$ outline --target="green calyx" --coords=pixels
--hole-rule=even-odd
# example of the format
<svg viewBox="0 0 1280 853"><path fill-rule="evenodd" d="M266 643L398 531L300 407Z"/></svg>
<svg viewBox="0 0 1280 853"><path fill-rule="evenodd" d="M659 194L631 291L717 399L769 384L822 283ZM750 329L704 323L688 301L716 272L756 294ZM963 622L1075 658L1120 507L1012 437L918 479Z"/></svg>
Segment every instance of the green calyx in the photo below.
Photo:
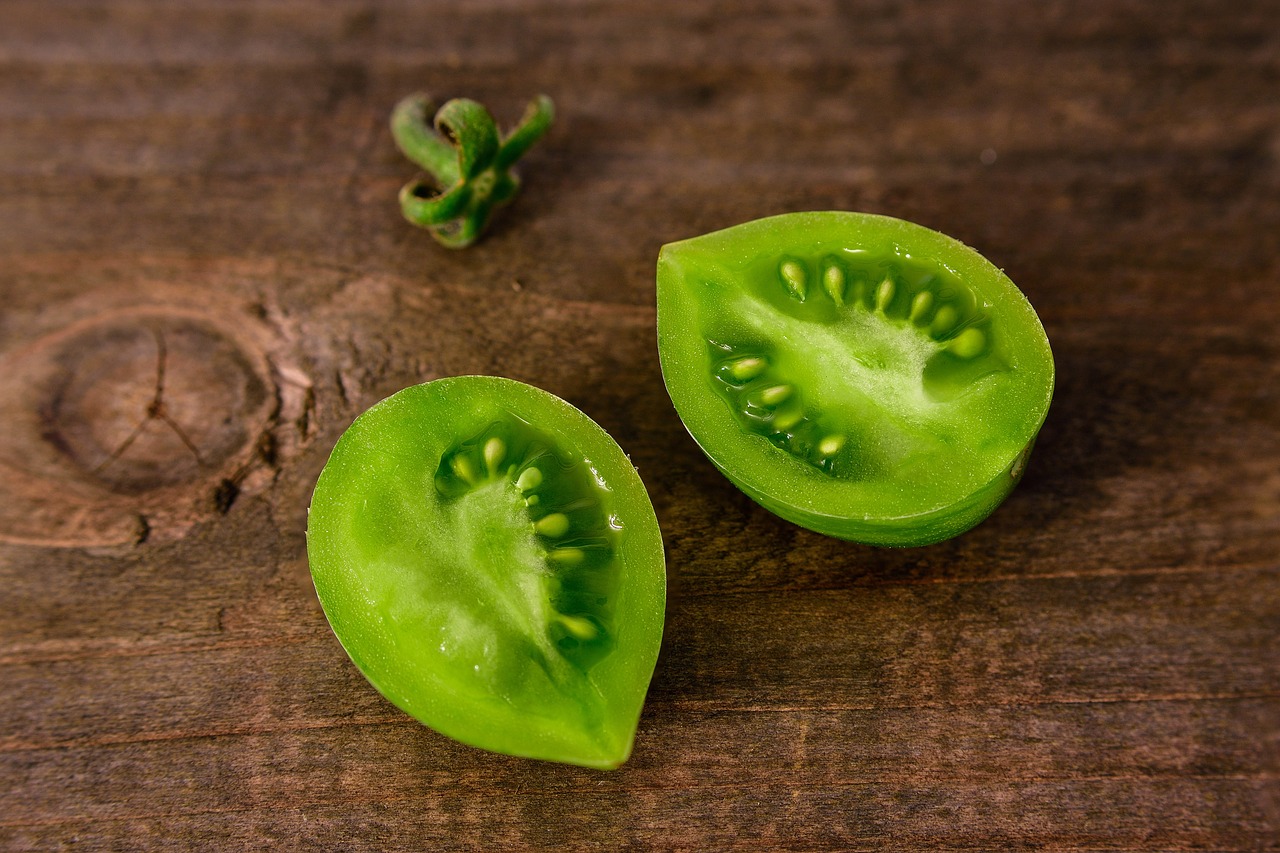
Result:
<svg viewBox="0 0 1280 853"><path fill-rule="evenodd" d="M511 200L519 189L519 179L511 168L550 127L555 112L551 98L541 94L530 103L519 124L502 138L495 122L485 106L468 99L449 100L428 121L434 105L426 95L419 93L403 98L392 112L391 129L397 145L403 154L426 171L401 188L399 199L405 219L430 231L439 243L450 248L463 248L473 243L484 230L495 208Z"/></svg>

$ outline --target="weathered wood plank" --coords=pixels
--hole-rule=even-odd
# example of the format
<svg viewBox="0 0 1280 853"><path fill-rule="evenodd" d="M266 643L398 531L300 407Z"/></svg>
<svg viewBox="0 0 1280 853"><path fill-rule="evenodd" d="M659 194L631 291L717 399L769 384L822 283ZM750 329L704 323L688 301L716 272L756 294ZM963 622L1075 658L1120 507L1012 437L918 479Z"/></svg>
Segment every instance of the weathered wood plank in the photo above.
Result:
<svg viewBox="0 0 1280 853"><path fill-rule="evenodd" d="M1212 574L1057 578L999 583L893 586L880 588L683 598L678 585L670 602L662 656L651 691L652 704L692 710L874 709L883 707L994 706L1054 703L1242 698L1268 699L1271 712L1280 712L1280 655L1275 655L1274 627L1280 620L1279 569ZM155 648L146 654L76 654L63 658L0 663L5 729L19 734L0 736L0 750L22 750L290 729L384 720L388 710L345 659L317 615L309 614L306 633L252 643L231 640L177 654Z"/></svg>
<svg viewBox="0 0 1280 853"><path fill-rule="evenodd" d="M1204 698L895 706L887 702L860 708L768 707L702 710L672 703L659 696L646 709L633 758L618 775L620 785L654 789L739 784L784 768L817 784L890 784L918 782L1042 781L1069 778L1182 778L1274 780L1280 767L1280 752L1259 746L1255 733L1274 715L1277 698ZM300 743L310 744L306 751L345 755L344 766L325 784L343 786L334 796L370 789L407 794L439 788L480 790L537 784L550 790L590 784L593 774L496 756L463 747L429 731L388 706L358 700L327 720L280 720L273 728L250 715L219 730L193 728L129 740L105 735L92 742L0 750L7 778L24 783L5 798L5 823L23 823L73 817L105 795L116 799L101 808L136 808L159 797L172 807L225 808L226 802L168 789L167 780L198 756L211 766L235 764L208 775L248 789L250 773L261 796L287 797L301 769L286 770L288 752ZM74 778L76 768L102 768L72 784L82 785L69 812L65 799L40 795L58 777ZM155 768L114 787L101 784L125 760Z"/></svg>
<svg viewBox="0 0 1280 853"><path fill-rule="evenodd" d="M646 475L666 530L674 580L691 595L775 588L818 588L868 584L1163 571L1207 571L1211 566L1267 566L1280 548L1273 460L1280 451L1280 402L1266 390L1276 383L1280 359L1265 334L1240 328L1189 327L1176 334L1142 335L1142 323L1093 323L1055 333L1061 373L1057 401L1024 484L994 518L966 537L928 549L903 552L862 548L800 531L754 506L708 466L671 411L652 356L652 312L608 310L512 291L496 302L475 301L464 288L419 289L410 284L308 265L229 266L182 261L152 270L153 290L135 288L127 302L164 306L210 291L237 312L262 297L270 279L278 290L269 301L297 369L314 377L314 403L305 430L290 424L272 433L297 462L278 473L270 516L231 507L230 525L214 525L182 546L96 555L66 554L65 570L76 583L54 601L43 601L42 551L16 550L0 568L17 608L0 632L28 642L60 620L89 636L135 636L154 626L154 615L130 622L151 601L168 600L164 624L182 625L183 601L201 602L184 630L206 631L218 606L277 608L280 592L263 586L281 560L301 561L302 510L328 447L355 412L405 384L443 374L496 371L542 384L594 414L617 437ZM29 279L80 293L78 310L91 312L101 305L96 292L129 275L119 261L84 260ZM57 318L46 299L14 303L6 321L32 329ZM132 601L138 607L117 607L114 621L98 623L69 617L102 601ZM168 570L170 560L198 568L206 583L192 588L186 575ZM263 553L242 546L246 536L276 548ZM1169 449L1194 446L1194 453L1171 459ZM1080 529L1091 530L1090 547L1079 546ZM424 340L418 330L435 325L439 333ZM578 342L573 352L559 346L564 338ZM512 338L522 342L515 350L499 345ZM1207 503L1218 509L1206 519L1201 510Z"/></svg>
<svg viewBox="0 0 1280 853"><path fill-rule="evenodd" d="M403 222L392 200L401 183L411 175L352 183L331 177L287 176L211 180L178 175L151 179L0 177L0 215L13 224L0 233L0 250L11 256L27 252L92 254L105 244L138 255L186 253L330 263L427 283L471 283L481 290L514 280L534 292L569 300L651 305L656 254L663 243L788 209L859 209L914 219L962 238L1008 269L1033 300L1046 322L1117 318L1223 322L1275 318L1276 301L1260 297L1278 272L1267 238L1280 224L1265 180L1220 204L1190 205L1159 170L1110 190L1105 178L1083 174L1042 181L1017 175L987 180L957 178L952 169L925 171L900 181L858 181L806 166L786 179L728 171L711 183L691 178L684 192L671 185L641 186L636 179L592 181L587 188L552 190L554 176L543 159L515 204L502 212L489 239L469 255L443 254L424 234ZM983 213L992 196L1021 192L1046 200L1032 215L1014 208ZM1141 219L1116 218L1118 198L1135 193L1144 197ZM1098 221L1117 231L1115 241L1096 239ZM617 209L622 213L584 218L581 209ZM1166 205L1181 212L1156 215ZM1085 278L1098 284L1082 291Z"/></svg>
<svg viewBox="0 0 1280 853"><path fill-rule="evenodd" d="M432 4L425 7L399 4L333 3L319 9L308 3L175 3L159 8L144 2L47 4L32 0L5 3L0 55L54 63L90 57L120 62L225 61L284 61L321 55L351 58L371 53L407 62L448 57L457 64L513 66L542 56L570 62L585 57L608 57L614 64L749 61L782 66L811 66L816 57L844 57L860 45L907 44L941 56L927 78L940 80L962 55L981 65L980 49L991 44L1020 44L1028 51L1087 48L1130 66L1134 56L1190 50L1202 54L1226 49L1262 57L1275 42L1270 5L1264 0L1238 4L1230 16L1207 14L1203 3L1172 4L1157 16L1142 2L1073 4L1026 15L1009 14L1008 5L997 0L934 9L906 4L749 2L734 5L732 15L715 5L667 2L639 7L575 2Z"/></svg>
<svg viewBox="0 0 1280 853"><path fill-rule="evenodd" d="M679 850L731 849L824 850L871 850L891 846L948 850L980 849L1115 850L1275 850L1275 838L1267 812L1278 793L1275 780L1187 779L1175 780L1081 779L1032 782L984 782L973 786L916 784L893 787L753 781L749 784L668 789L622 788L599 782L555 794L524 786L513 791L445 793L382 798L369 789L336 803L291 797L283 802L254 807L239 805L193 813L184 810L11 827L0 825L0 836L19 850L73 843L91 849L129 848L160 849L191 843L246 849L281 846L297 849L446 847L450 849L598 849L600 845L630 849ZM169 780L176 788L210 788L209 779L186 777ZM315 754L314 765L327 765L324 753Z"/></svg>

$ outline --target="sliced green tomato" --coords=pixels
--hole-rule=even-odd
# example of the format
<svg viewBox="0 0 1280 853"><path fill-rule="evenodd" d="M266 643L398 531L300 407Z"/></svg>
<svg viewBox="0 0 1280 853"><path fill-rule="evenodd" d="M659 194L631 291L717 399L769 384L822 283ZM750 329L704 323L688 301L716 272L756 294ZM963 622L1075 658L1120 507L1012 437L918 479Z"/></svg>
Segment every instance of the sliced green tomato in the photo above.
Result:
<svg viewBox="0 0 1280 853"><path fill-rule="evenodd" d="M650 501L634 467L607 433L580 411L551 394L505 378L465 376L438 380L401 391L363 413L341 437L317 482L308 520L308 558L317 593L334 632L358 668L383 695L424 724L461 742L501 753L613 769L627 759L658 653L664 619L665 571L661 536Z"/></svg>
<svg viewBox="0 0 1280 853"><path fill-rule="evenodd" d="M1051 401L1055 368L1045 332L1027 299L1001 271L963 243L918 225L884 216L844 212L809 212L770 217L665 246L659 256L657 280L659 350L665 383L683 423L714 464L745 493L784 519L822 533L876 545L911 546L934 543L961 533L986 518L1016 485Z"/></svg>

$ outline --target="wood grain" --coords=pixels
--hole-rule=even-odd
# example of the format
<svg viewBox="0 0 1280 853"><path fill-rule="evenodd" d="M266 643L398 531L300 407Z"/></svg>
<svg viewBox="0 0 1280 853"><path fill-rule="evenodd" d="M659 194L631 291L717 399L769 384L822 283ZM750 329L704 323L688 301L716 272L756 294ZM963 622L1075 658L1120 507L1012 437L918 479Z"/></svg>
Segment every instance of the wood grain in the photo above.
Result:
<svg viewBox="0 0 1280 853"><path fill-rule="evenodd" d="M631 2L488 0L473 3L15 0L0 5L0 778L0 849L1280 850L1280 180L1280 31L1273 3L1139 2ZM407 384L456 373L495 373L531 382L569 399L608 429L641 469L664 531L670 591L664 645L631 761L607 774L480 753L416 725L367 686L330 633L309 581L304 532L309 493L335 439L361 410ZM912 219L964 239L1006 270L1036 305L1054 348L1059 378L1053 407L1022 485L988 522L960 538L921 550L876 550L800 531L759 508L714 472L674 415L657 367L652 265L662 243L776 212L824 208L869 210ZM525 189L483 242L449 253L400 220L394 193L413 174L385 130L390 107L406 91L477 97L509 123L536 90L556 98L558 123L524 163Z"/></svg>

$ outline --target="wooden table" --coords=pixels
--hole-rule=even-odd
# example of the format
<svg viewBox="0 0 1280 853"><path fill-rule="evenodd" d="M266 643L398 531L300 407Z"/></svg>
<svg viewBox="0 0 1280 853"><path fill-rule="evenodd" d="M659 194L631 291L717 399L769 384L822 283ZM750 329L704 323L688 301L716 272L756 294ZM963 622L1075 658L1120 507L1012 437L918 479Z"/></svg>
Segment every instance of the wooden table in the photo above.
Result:
<svg viewBox="0 0 1280 853"><path fill-rule="evenodd" d="M5 0L0 10L0 845L8 849L817 849L1280 850L1280 12L1274 2L743 2L328 2ZM651 492L666 540L670 592L663 648L631 762L611 774L486 754L446 740L400 714L362 680L328 629L310 583L303 536L310 490L338 435L369 404L413 382L460 373L506 374L560 394L596 418L632 456ZM1023 484L986 524L944 545L896 552L843 543L798 529L761 510L714 471L675 418L655 361L654 261L660 244L765 215L797 209L859 209L912 219L965 240L1005 269L1038 308L1058 358L1058 394ZM395 151L385 121L399 96L421 89L483 100L508 124L536 91L555 97L559 120L524 163L525 189L480 245L450 253L401 219L394 195L415 169Z"/></svg>

